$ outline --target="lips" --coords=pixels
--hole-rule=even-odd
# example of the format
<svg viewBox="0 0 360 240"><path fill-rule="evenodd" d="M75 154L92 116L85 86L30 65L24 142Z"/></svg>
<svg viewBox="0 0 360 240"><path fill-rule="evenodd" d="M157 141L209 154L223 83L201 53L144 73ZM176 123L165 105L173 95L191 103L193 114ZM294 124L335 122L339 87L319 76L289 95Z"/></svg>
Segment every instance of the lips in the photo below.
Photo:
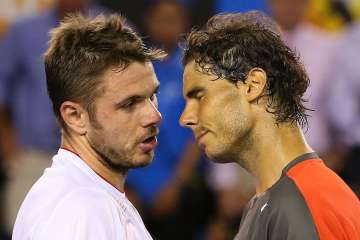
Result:
<svg viewBox="0 0 360 240"><path fill-rule="evenodd" d="M148 138L147 138L142 142L141 142L139 146L142 151L146 153L152 151L156 148L157 144L157 140L156 136L152 136Z"/></svg>
<svg viewBox="0 0 360 240"><path fill-rule="evenodd" d="M198 134L196 134L196 139L199 144L201 144L201 141L203 138L208 132L209 131L205 130L203 131Z"/></svg>
<svg viewBox="0 0 360 240"><path fill-rule="evenodd" d="M156 148L157 144L158 144L156 136L159 134L159 130L158 129L154 129L154 131L152 131L152 133L142 138L142 140L139 145L140 149L144 152L146 153L152 151Z"/></svg>

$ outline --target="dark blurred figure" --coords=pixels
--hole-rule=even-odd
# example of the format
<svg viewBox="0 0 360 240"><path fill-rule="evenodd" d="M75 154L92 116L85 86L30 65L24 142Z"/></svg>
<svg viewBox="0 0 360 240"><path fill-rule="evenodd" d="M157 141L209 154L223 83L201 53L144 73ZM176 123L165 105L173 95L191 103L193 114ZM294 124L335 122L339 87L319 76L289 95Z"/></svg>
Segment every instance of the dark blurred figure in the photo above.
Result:
<svg viewBox="0 0 360 240"><path fill-rule="evenodd" d="M209 185L210 185L215 194L216 211L214 213L206 231L207 240L230 240L234 238L238 230L243 211L247 203L255 194L255 178L238 165L234 163L221 164L217 163L209 162L211 167L208 176Z"/></svg>
<svg viewBox="0 0 360 240"><path fill-rule="evenodd" d="M146 33L148 29L143 23L147 21L143 13L147 12L148 8L155 4L157 0L134 0L130 1L108 0L97 0L102 4L116 11L118 11L125 15L137 28L141 33ZM188 12L190 25L192 26L196 25L197 26L204 24L207 19L214 13L214 4L215 0L177 0L178 3L191 10Z"/></svg>
<svg viewBox="0 0 360 240"><path fill-rule="evenodd" d="M0 155L0 240L5 240L10 239L7 232L5 228L4 215L4 195L5 177L6 176L4 170L3 162L4 160L1 154Z"/></svg>
<svg viewBox="0 0 360 240"><path fill-rule="evenodd" d="M149 167L130 171L127 182L128 186L133 190L133 202L135 195L138 199L138 209L142 209L142 215L147 226L154 239L195 239L204 227L211 212L212 197L205 180L206 166L201 160L200 151L191 139L191 132L180 127L178 122L184 103L182 96L182 78L183 68L181 63L182 55L182 50L178 45L181 34L186 32L188 24L188 13L186 8L175 0L161 0L152 2L145 16L145 27L147 31L148 40L152 45L163 48L169 55L164 61L154 63L155 72L161 84L158 96L159 109L163 116L163 120L160 126L159 143L153 163ZM129 189L127 195L131 195Z"/></svg>
<svg viewBox="0 0 360 240"><path fill-rule="evenodd" d="M149 41L156 45L159 45L167 52L172 56L173 51L179 49L178 45L181 35L185 33L187 29L189 22L189 18L187 9L182 5L175 0L160 0L152 2L148 9L148 14L146 15L145 26L149 35Z"/></svg>
<svg viewBox="0 0 360 240"><path fill-rule="evenodd" d="M180 0L181 3L182 1L185 5L186 3L187 8L191 10L190 13L191 26L202 26L207 20L210 17L215 13L214 4L216 0Z"/></svg>
<svg viewBox="0 0 360 240"><path fill-rule="evenodd" d="M310 0L292 0L288 1L284 0L268 0L270 11L274 19L281 27L284 32L289 34L297 30L297 28L304 24L304 16Z"/></svg>
<svg viewBox="0 0 360 240"><path fill-rule="evenodd" d="M360 198L360 61L359 57L360 47L360 22L358 22L348 28L343 39L341 41L336 56L336 60L333 66L332 74L328 85L327 102L328 115L329 119L335 128L337 135L336 139L337 147L340 156L334 164L334 168L349 185Z"/></svg>
<svg viewBox="0 0 360 240"><path fill-rule="evenodd" d="M52 9L38 15L18 21L12 25L7 33L0 41L0 140L1 152L4 158L4 163L8 180L5 191L5 224L8 232L11 232L19 207L29 189L45 168L51 164L49 160L59 146L59 130L52 112L52 108L47 95L44 69L42 56L47 48L47 43L49 39L49 31L58 24L61 19L68 13L79 11L89 14L94 15L106 10L89 0L58 0Z"/></svg>
<svg viewBox="0 0 360 240"><path fill-rule="evenodd" d="M5 228L4 215L4 190L6 178L4 162L3 153L4 152L0 151L0 240L5 240L10 239ZM9 24L8 20L1 18L0 19L0 40L6 32Z"/></svg>
<svg viewBox="0 0 360 240"><path fill-rule="evenodd" d="M352 23L354 19L349 10L347 6L351 4L346 4L347 1L341 0L330 0L330 6L334 13L340 15L346 24L350 24Z"/></svg>
<svg viewBox="0 0 360 240"><path fill-rule="evenodd" d="M304 129L304 134L309 143L325 161L331 162L333 145L332 130L327 115L325 104L325 99L328 95L327 89L329 76L333 65L335 51L338 41L337 37L330 33L324 31L309 23L305 19L305 15L310 3L310 0L268 0L270 10L273 17L281 27L283 39L287 45L299 54L301 60L305 67L310 79L310 85L305 94L305 98L308 100L307 107L312 110L307 113L311 116L308 119L309 124L308 129Z"/></svg>
<svg viewBox="0 0 360 240"><path fill-rule="evenodd" d="M99 3L116 12L118 12L122 15L125 16L128 21L131 21L131 27L135 29L139 32L142 33L144 32L142 27L143 13L145 13L148 2L147 0L133 0L129 1L109 0L97 0Z"/></svg>

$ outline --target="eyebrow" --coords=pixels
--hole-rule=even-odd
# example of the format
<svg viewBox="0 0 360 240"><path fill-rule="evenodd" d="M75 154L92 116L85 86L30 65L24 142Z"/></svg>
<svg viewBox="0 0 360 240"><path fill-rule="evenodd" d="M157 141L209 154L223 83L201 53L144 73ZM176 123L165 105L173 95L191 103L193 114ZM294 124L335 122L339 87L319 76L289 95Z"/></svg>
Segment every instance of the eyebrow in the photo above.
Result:
<svg viewBox="0 0 360 240"><path fill-rule="evenodd" d="M200 87L194 87L194 88L187 92L186 95L187 98L193 98L200 92L204 91L204 88Z"/></svg>

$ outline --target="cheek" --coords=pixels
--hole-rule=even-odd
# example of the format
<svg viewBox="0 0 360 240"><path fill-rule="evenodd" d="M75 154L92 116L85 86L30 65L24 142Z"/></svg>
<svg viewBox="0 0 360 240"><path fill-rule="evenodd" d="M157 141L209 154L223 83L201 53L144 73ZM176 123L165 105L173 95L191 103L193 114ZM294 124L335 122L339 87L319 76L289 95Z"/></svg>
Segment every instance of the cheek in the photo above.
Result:
<svg viewBox="0 0 360 240"><path fill-rule="evenodd" d="M208 99L210 98L204 98L200 104L199 107L199 116L203 121L207 122L211 121L212 122L216 121L220 118L223 113L223 105L220 101L216 101L214 98Z"/></svg>
<svg viewBox="0 0 360 240"><path fill-rule="evenodd" d="M113 117L114 118L108 119L109 120L101 123L103 127L101 134L104 141L105 142L110 145L121 145L127 147L127 145L129 145L133 144L135 136L136 130L134 127L134 122L132 121L125 121L122 119L117 119Z"/></svg>
<svg viewBox="0 0 360 240"><path fill-rule="evenodd" d="M110 128L108 134L112 140L113 141L117 143L121 143L125 146L129 144L133 143L135 137L135 133L136 129L135 129L128 123L125 123L121 124L116 124L116 127L115 125Z"/></svg>
<svg viewBox="0 0 360 240"><path fill-rule="evenodd" d="M232 142L239 138L243 137L248 132L251 127L251 116L249 110L246 105L242 105L239 101L234 101L222 106L222 110L221 114L218 114L218 119L219 127L218 131L220 136L228 141Z"/></svg>
<svg viewBox="0 0 360 240"><path fill-rule="evenodd" d="M202 104L199 114L202 119L206 122L210 121L216 128L228 125L229 124L233 125L232 124L233 120L237 117L238 113L237 112L240 106L239 106L238 102L231 101L231 100L225 97L226 98L215 98L216 97L210 99L205 99Z"/></svg>
<svg viewBox="0 0 360 240"><path fill-rule="evenodd" d="M133 113L126 113L119 111L112 111L111 113L107 113L103 115L102 121L101 124L108 130L109 134L113 133L114 134L121 134L121 135L125 134L126 135L128 131L129 131L133 130L136 123L137 116Z"/></svg>
<svg viewBox="0 0 360 240"><path fill-rule="evenodd" d="M131 148L135 144L139 123L139 117L137 111L127 113L119 110L100 108L97 113L96 117L97 121L102 128L94 131L94 137L96 137L102 142L107 145L115 147L119 147L120 145L126 148Z"/></svg>

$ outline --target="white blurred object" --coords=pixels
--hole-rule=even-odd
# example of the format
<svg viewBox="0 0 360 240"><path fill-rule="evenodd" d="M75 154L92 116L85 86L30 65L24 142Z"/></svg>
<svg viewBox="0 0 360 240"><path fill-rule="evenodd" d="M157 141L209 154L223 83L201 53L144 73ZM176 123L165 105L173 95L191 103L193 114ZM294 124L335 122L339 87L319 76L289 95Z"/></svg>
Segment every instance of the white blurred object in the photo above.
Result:
<svg viewBox="0 0 360 240"><path fill-rule="evenodd" d="M222 164L210 162L210 168L208 176L208 180L209 184L214 190L219 191L223 189L231 188L235 187L241 191L245 195L249 194L249 193L253 192L255 185L254 178L236 163L228 163Z"/></svg>
<svg viewBox="0 0 360 240"><path fill-rule="evenodd" d="M7 20L5 21L11 22L18 19L30 16L51 5L54 1L55 0L1 0L0 3L0 19Z"/></svg>

